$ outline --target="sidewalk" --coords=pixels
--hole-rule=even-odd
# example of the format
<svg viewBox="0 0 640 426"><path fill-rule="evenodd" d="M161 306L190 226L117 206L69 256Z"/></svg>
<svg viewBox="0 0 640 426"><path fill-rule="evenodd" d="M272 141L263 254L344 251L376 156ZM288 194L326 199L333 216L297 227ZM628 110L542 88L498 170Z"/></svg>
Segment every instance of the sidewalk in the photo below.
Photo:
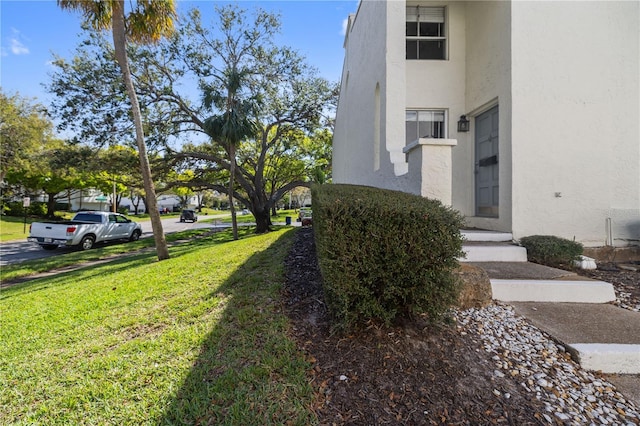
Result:
<svg viewBox="0 0 640 426"><path fill-rule="evenodd" d="M613 384L640 408L640 313L618 307L608 303L579 303L538 301L516 302L506 302L513 306L518 314L528 319L532 324L549 334L555 340L564 346L576 361L584 368L588 370L602 371ZM492 281L513 280L522 280L529 286L535 286L537 282L543 283L556 282L560 283L583 281L586 287L595 282L571 272L526 262L475 262L471 263L485 270ZM579 287L575 298L581 298Z"/></svg>

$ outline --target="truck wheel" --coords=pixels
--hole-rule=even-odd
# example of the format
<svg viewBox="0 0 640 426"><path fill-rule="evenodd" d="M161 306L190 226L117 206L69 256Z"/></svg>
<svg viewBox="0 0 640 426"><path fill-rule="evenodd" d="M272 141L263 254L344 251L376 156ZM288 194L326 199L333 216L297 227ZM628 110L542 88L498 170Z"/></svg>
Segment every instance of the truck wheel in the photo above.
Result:
<svg viewBox="0 0 640 426"><path fill-rule="evenodd" d="M133 242L139 240L141 233L139 230L134 230L131 235L129 239L130 242Z"/></svg>
<svg viewBox="0 0 640 426"><path fill-rule="evenodd" d="M92 248L94 244L94 237L90 236L86 236L82 238L80 245L80 249L83 250L88 250Z"/></svg>
<svg viewBox="0 0 640 426"><path fill-rule="evenodd" d="M44 244L40 246L45 250L55 250L57 247L57 245L53 244Z"/></svg>

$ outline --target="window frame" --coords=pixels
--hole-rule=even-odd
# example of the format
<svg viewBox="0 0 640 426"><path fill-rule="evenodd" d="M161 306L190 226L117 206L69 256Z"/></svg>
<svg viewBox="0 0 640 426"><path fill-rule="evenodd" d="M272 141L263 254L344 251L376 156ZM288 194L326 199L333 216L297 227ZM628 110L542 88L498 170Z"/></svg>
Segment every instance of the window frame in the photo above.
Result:
<svg viewBox="0 0 640 426"><path fill-rule="evenodd" d="M405 7L405 60L425 60L444 61L448 60L448 48L449 44L448 35L447 8L444 6L422 6L416 5ZM432 58L420 58L420 42L428 42L426 43L440 42L445 45L438 49L442 51L442 57ZM442 34L438 35L420 35L421 23L439 23L441 18L442 26ZM416 35L407 35L409 23L416 23ZM409 42L415 42L415 57L409 57ZM437 9L441 10L441 13L432 13ZM416 12L409 13L413 8ZM415 21L409 18L415 16ZM421 19L422 16L426 16L426 18ZM423 11L421 16L421 10Z"/></svg>
<svg viewBox="0 0 640 426"><path fill-rule="evenodd" d="M448 110L443 108L409 108L405 110L405 144L407 145L421 138L444 139L448 139ZM422 123L442 123L441 135L420 135L420 125L421 121L419 120L420 114L425 112L430 113L442 113L442 121L422 121ZM411 122L407 118L408 113L416 113L416 119L414 122L416 126L415 133L417 138L410 140L408 138L407 123ZM434 130L433 125L431 130Z"/></svg>

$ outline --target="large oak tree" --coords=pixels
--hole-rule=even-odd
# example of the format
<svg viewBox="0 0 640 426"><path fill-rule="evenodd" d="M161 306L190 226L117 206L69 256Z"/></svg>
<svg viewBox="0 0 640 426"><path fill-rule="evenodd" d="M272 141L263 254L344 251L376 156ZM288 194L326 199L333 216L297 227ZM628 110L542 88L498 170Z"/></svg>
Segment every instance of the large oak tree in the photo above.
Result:
<svg viewBox="0 0 640 426"><path fill-rule="evenodd" d="M234 5L217 9L218 22L205 26L197 9L191 12L181 28L170 38L153 47L129 46L132 76L143 113L145 129L153 146L158 149L165 145L165 159L178 170L194 170L194 180L190 183L194 190L209 189L231 195L250 209L256 219L258 232L268 231L270 223L270 211L287 192L298 186L307 185L330 166L330 158L313 158L330 154L330 137L317 138L332 125L327 117L331 115L337 98L337 85L322 78L294 49L274 43L281 24L278 16L258 9L251 13ZM112 101L122 95L119 85L113 82L113 70L109 68L109 49L94 33L81 45L72 63L57 58L51 89L56 95L53 109L61 119L62 125L85 138L104 141L106 131L124 141L131 130L121 118L123 114L121 103ZM221 99L229 99L231 70L241 76L241 82L234 94L236 119L243 118L255 125L255 130L238 137L233 150L228 138L211 128L212 120L222 118L231 110L228 103L213 102L212 94ZM306 149L300 145L306 141L324 140L324 149Z"/></svg>

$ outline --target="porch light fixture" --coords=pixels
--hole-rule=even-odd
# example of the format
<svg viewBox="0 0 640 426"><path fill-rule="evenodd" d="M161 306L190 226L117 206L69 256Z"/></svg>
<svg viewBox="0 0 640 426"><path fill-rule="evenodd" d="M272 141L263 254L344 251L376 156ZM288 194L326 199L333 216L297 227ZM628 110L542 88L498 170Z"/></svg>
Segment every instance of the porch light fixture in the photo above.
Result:
<svg viewBox="0 0 640 426"><path fill-rule="evenodd" d="M470 127L470 122L466 117L466 115L462 115L459 120L457 128L458 132L468 132Z"/></svg>

